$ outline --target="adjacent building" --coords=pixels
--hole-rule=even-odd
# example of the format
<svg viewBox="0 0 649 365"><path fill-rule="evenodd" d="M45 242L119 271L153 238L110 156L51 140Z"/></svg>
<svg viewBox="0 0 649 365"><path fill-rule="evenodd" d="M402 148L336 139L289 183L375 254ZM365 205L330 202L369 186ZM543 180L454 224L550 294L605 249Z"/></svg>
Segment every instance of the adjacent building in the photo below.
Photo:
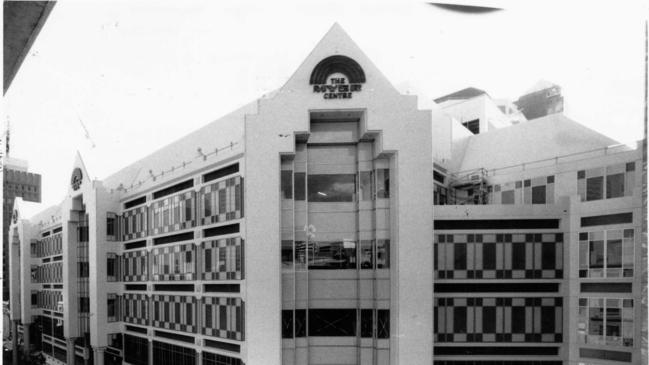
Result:
<svg viewBox="0 0 649 365"><path fill-rule="evenodd" d="M527 119L534 119L543 117L552 114L564 112L564 99L561 93L561 88L560 86L545 80L540 80L515 102L520 111L524 114Z"/></svg>
<svg viewBox="0 0 649 365"><path fill-rule="evenodd" d="M240 364L402 364L473 365L640 364L641 283L640 279L642 160L641 150L623 146L559 114L519 123L480 90L468 90L439 101L440 111L418 110L415 96L401 95L338 25L334 25L283 87L101 180L91 180L80 155L72 164L66 200L31 218L20 215L26 202L16 199L10 231L11 320L23 335L24 348L36 342L50 363L235 365Z"/></svg>
<svg viewBox="0 0 649 365"><path fill-rule="evenodd" d="M3 157L3 164L3 242L2 248L3 250L3 301L9 301L9 278L8 271L9 263L8 258L9 254L8 237L9 227L11 223L12 212L15 198L20 196L24 201L41 202L41 175L28 171L28 165L26 161L8 157Z"/></svg>

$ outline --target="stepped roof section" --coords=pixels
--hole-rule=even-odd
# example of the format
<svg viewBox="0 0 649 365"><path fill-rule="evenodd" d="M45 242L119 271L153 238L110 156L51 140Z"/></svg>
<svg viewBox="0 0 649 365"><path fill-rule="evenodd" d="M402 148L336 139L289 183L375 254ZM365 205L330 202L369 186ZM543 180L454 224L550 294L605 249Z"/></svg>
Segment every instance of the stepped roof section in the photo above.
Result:
<svg viewBox="0 0 649 365"><path fill-rule="evenodd" d="M574 121L562 114L553 114L541 118L503 128L495 129L483 134L467 136L453 141L451 160L448 164L449 170L453 172L469 171L481 168L489 170L525 164L547 159L604 149L621 143L601 134ZM624 147L629 150L632 148Z"/></svg>

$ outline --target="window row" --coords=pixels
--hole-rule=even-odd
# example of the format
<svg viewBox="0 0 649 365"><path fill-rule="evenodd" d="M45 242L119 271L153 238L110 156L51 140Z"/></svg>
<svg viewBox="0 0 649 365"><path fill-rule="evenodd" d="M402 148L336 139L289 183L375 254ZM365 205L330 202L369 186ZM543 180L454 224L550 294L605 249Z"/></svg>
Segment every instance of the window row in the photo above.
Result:
<svg viewBox="0 0 649 365"><path fill-rule="evenodd" d="M63 295L61 291L43 290L37 292L37 304L38 308L40 308L54 311L63 312Z"/></svg>
<svg viewBox="0 0 649 365"><path fill-rule="evenodd" d="M578 338L581 343L614 346L632 347L634 334L634 306L633 299L605 298L579 298L578 323Z"/></svg>
<svg viewBox="0 0 649 365"><path fill-rule="evenodd" d="M434 333L436 342L562 342L563 311L562 298L558 297L532 298L522 298L434 298Z"/></svg>
<svg viewBox="0 0 649 365"><path fill-rule="evenodd" d="M171 281L196 280L200 277L204 280L242 280L244 276L244 241L239 237L205 241L198 247L191 243L155 248L150 253L145 250L125 252L121 257L113 253L107 254L107 276L109 281L120 281L130 282L151 280L156 281Z"/></svg>
<svg viewBox="0 0 649 365"><path fill-rule="evenodd" d="M388 339L390 336L390 313L389 309L308 309L297 309L293 310L282 310L282 338L288 338L301 337L312 336L339 337L346 337L359 336L363 338L369 338ZM361 324L357 329L357 323Z"/></svg>
<svg viewBox="0 0 649 365"><path fill-rule="evenodd" d="M54 255L58 255L62 253L62 233L57 233L49 236L45 237L38 241L32 244L32 255L39 258L52 256Z"/></svg>
<svg viewBox="0 0 649 365"><path fill-rule="evenodd" d="M633 195L633 191L635 176L635 162L611 165L604 167L578 171L577 175L578 183L578 193L581 197L581 201L589 201L614 198Z"/></svg>
<svg viewBox="0 0 649 365"><path fill-rule="evenodd" d="M563 233L557 233L485 233L483 234L442 234L434 235L434 267L436 279L537 279L546 278L550 279L563 277Z"/></svg>
<svg viewBox="0 0 649 365"><path fill-rule="evenodd" d="M50 336L63 340L65 339L63 333L63 328L64 320L59 318L46 316L40 316L36 317L38 318L38 323L37 323L40 327L43 335Z"/></svg>
<svg viewBox="0 0 649 365"><path fill-rule="evenodd" d="M198 352L191 348L180 346L158 341L151 341L151 345L146 338L129 335L124 335L124 361L134 365L148 365L149 359L149 346L152 346L153 363L160 365L196 365L196 359ZM202 360L202 365L243 365L240 359L218 354L203 351L201 354Z"/></svg>
<svg viewBox="0 0 649 365"><path fill-rule="evenodd" d="M170 196L155 202L148 206L142 206L124 211L118 220L112 213L107 219L107 231L109 237L114 237L116 232L121 232L117 236L124 240L143 238L149 235L157 235L193 227L198 224L203 225L243 218L243 178L238 176L203 186L198 192L190 191Z"/></svg>
<svg viewBox="0 0 649 365"><path fill-rule="evenodd" d="M373 171L361 171L356 174L309 174L287 170L281 170L281 190L283 199L306 200L310 202L344 202L367 201L390 198L389 169L377 169Z"/></svg>
<svg viewBox="0 0 649 365"><path fill-rule="evenodd" d="M39 266L33 265L31 267L31 281L34 283L62 283L62 273L63 265L61 261L45 264Z"/></svg>
<svg viewBox="0 0 649 365"><path fill-rule="evenodd" d="M155 295L149 296L142 294L125 294L122 298L120 311L124 322L140 325L150 325L156 328L195 333L221 338L242 341L244 340L244 327L245 304L240 298L222 297L204 297L200 300L190 296L166 295ZM116 302L109 299L108 306L115 305Z"/></svg>
<svg viewBox="0 0 649 365"><path fill-rule="evenodd" d="M308 249L304 241L283 240L281 244L282 266L284 270L305 270L308 266L308 270L366 269L387 269L390 265L390 240L384 239L376 240L362 240L358 242L350 240L338 241L323 241L309 242Z"/></svg>
<svg viewBox="0 0 649 365"><path fill-rule="evenodd" d="M611 230L587 232L583 232L579 233L579 276L584 278L589 277L593 278L610 277L633 277L634 261L634 229L619 229L617 230Z"/></svg>
<svg viewBox="0 0 649 365"><path fill-rule="evenodd" d="M489 204L554 204L554 199L555 179L554 175L550 175L500 184L495 184L487 188L488 194L488 200Z"/></svg>

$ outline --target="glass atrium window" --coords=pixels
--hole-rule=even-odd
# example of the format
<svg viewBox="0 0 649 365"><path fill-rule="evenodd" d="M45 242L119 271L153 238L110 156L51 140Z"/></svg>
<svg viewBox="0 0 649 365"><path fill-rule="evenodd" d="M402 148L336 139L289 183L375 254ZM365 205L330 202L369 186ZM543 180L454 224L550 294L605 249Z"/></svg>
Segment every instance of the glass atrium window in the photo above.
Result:
<svg viewBox="0 0 649 365"><path fill-rule="evenodd" d="M355 201L356 183L356 175L352 174L330 174L326 175L308 175L308 198L309 202L351 202Z"/></svg>

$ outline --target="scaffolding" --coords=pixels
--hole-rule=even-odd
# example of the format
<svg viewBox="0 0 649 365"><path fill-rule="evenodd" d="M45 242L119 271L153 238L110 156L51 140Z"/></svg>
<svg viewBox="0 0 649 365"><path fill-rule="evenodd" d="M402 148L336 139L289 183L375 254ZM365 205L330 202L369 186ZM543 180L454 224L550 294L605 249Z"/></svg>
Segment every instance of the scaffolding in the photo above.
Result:
<svg viewBox="0 0 649 365"><path fill-rule="evenodd" d="M488 192L487 170L483 168L479 168L474 170L457 173L449 175L449 181L448 204L455 205L479 205L488 204Z"/></svg>

